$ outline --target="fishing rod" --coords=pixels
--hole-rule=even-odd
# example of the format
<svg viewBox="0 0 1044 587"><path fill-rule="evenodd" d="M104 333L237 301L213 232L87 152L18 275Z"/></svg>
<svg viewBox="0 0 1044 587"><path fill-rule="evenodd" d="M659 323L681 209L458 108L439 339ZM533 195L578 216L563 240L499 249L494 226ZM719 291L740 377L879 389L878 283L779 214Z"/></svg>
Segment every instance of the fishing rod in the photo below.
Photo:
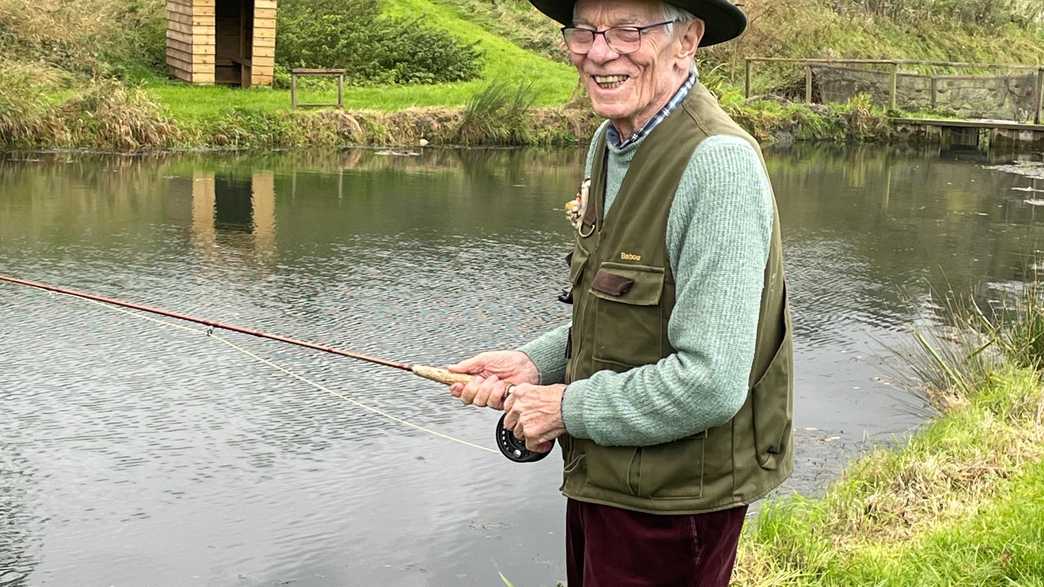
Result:
<svg viewBox="0 0 1044 587"><path fill-rule="evenodd" d="M426 379L447 385L458 383L467 384L471 379L471 375L456 373L436 367L399 362L360 353L348 351L321 344L194 316L72 289L0 274L0 281L101 303L198 324L219 329L284 343L408 372ZM529 451L521 440L503 426L506 413L498 421L495 438L501 453L513 462L536 462L549 454Z"/></svg>

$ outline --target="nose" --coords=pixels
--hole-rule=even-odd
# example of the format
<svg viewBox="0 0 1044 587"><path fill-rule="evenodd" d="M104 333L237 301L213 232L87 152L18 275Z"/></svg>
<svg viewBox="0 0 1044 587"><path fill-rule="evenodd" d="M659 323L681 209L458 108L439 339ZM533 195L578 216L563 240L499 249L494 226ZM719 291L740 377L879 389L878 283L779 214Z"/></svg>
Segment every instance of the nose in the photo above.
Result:
<svg viewBox="0 0 1044 587"><path fill-rule="evenodd" d="M588 58L597 63L605 63L615 59L620 56L609 46L604 33L602 34L596 34L591 47L587 55Z"/></svg>

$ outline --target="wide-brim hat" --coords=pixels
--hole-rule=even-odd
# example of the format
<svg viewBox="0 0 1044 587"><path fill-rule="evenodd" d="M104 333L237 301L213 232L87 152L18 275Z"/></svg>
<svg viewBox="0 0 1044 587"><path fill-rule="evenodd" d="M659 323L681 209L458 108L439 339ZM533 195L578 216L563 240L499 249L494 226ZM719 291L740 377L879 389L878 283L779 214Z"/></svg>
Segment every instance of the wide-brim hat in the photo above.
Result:
<svg viewBox="0 0 1044 587"><path fill-rule="evenodd" d="M746 28L747 20L742 11L727 0L669 0L668 4L687 10L705 22L705 32L699 46L704 47L728 41L739 36ZM544 14L565 26L573 26L573 9L575 0L530 0L531 4Z"/></svg>

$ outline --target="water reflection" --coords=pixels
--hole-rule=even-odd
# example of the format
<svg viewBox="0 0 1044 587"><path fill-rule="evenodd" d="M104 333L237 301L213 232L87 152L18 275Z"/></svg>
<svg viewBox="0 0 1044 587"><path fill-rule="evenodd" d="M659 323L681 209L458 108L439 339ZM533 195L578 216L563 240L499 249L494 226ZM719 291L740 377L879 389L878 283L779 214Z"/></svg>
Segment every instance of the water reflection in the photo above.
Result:
<svg viewBox="0 0 1044 587"><path fill-rule="evenodd" d="M71 301L0 286L0 460L0 507L0 582L27 572L31 583L134 583L499 584L498 570L518 584L549 585L563 576L558 463L524 467L403 429L253 363L196 333L166 331ZM554 300L565 279L561 263L571 238L560 207L576 190L584 148L568 150L428 151L417 157L382 156L372 151L124 158L43 156L36 163L0 159L0 270L208 316L396 359L439 364L491 347L512 347L567 319L568 308ZM903 396L884 378L882 345L902 340L911 320L938 320L926 284L943 276L957 289L978 288L984 300L1018 284L1042 237L1029 179L989 170L953 152L805 147L766 155L780 206L797 338L799 465L786 490L818 491L850 455L917 424ZM436 387L386 371L295 349L236 339L250 349L329 387L414 421L488 446L496 414L462 409Z"/></svg>
<svg viewBox="0 0 1044 587"><path fill-rule="evenodd" d="M250 171L249 177L201 172L193 172L191 180L192 231L196 247L213 261L219 232L244 233L252 237L253 248L257 258L273 263L276 253L276 230L274 174L269 170ZM226 242L235 243L240 239L230 238Z"/></svg>

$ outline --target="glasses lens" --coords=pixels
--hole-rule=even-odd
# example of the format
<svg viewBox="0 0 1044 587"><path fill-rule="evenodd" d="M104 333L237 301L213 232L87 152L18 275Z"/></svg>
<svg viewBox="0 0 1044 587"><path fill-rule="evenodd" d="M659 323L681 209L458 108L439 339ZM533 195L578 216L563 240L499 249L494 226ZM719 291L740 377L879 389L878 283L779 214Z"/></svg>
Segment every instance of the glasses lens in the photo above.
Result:
<svg viewBox="0 0 1044 587"><path fill-rule="evenodd" d="M569 50L575 53L587 53L593 44L594 32L590 30L577 28L565 28L563 31L564 40Z"/></svg>
<svg viewBox="0 0 1044 587"><path fill-rule="evenodd" d="M613 50L619 53L628 53L636 51L640 47L641 36L640 31L636 28L625 27L623 28L612 28L605 32L606 41Z"/></svg>

